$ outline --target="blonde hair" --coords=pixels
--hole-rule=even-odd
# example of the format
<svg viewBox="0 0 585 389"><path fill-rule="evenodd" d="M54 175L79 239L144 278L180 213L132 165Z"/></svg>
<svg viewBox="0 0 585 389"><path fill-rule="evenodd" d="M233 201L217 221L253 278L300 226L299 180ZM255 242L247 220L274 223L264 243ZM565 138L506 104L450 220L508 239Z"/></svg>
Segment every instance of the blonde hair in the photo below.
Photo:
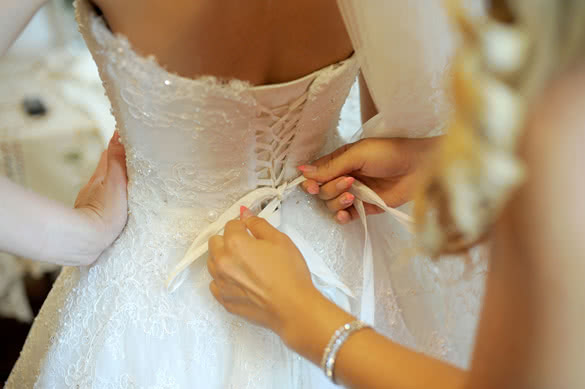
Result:
<svg viewBox="0 0 585 389"><path fill-rule="evenodd" d="M451 122L423 190L416 200L415 214L423 246L433 255L463 250L482 239L489 231L514 189L523 181L523 165L516 155L517 142L524 125L524 115L526 108L548 82L558 74L585 57L585 0L491 0L488 14L479 21L468 16L457 0L450 1L451 14L461 33L463 41L452 67L452 91L455 108Z"/></svg>

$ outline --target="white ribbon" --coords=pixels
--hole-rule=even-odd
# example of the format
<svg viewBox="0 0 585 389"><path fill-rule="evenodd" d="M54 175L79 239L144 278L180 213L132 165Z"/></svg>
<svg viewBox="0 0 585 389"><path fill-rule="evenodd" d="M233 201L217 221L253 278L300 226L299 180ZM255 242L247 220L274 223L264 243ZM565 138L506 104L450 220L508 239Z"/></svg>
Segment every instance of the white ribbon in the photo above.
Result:
<svg viewBox="0 0 585 389"><path fill-rule="evenodd" d="M307 179L303 175L294 180L283 184L277 187L263 187L253 190L231 206L214 222L204 229L196 238L181 261L176 265L166 281L166 286L172 290L177 289L182 283L184 278L174 282L178 275L182 273L191 264L208 252L208 240L213 236L222 233L226 223L238 217L240 213L240 207L254 208L266 201L271 200L257 216L267 219L277 229L280 225L280 216L279 207L286 196ZM362 306L361 319L373 324L375 313L375 305L366 303L374 301L373 253L370 242L364 202L376 205L396 218L408 231L412 231L413 221L409 215L387 206L383 200L372 190L357 179L353 184L350 192L355 196L354 205L359 215L364 228L363 281ZM328 284L337 288L348 296L353 297L351 290L339 280L325 264L321 259L309 266L312 273Z"/></svg>

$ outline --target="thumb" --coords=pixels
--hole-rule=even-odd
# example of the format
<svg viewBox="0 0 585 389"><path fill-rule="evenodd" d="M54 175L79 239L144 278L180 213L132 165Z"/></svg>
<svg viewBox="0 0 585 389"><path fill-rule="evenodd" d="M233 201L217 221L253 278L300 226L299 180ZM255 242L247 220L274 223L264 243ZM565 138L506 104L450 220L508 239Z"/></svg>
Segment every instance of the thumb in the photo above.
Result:
<svg viewBox="0 0 585 389"><path fill-rule="evenodd" d="M243 221L247 228L252 234L256 238L270 241L275 239L281 232L275 228L266 220L262 218L256 216L246 207L242 206L240 209L240 220Z"/></svg>
<svg viewBox="0 0 585 389"><path fill-rule="evenodd" d="M118 131L116 131L110 141L107 150L107 170L106 179L115 183L120 182L127 182L126 162L126 158L124 146L120 143Z"/></svg>
<svg viewBox="0 0 585 389"><path fill-rule="evenodd" d="M299 166L298 168L307 179L311 179L321 183L327 182L360 169L363 164L362 159L356 151L355 144L349 144L343 146L332 153L314 161L312 165L307 165Z"/></svg>

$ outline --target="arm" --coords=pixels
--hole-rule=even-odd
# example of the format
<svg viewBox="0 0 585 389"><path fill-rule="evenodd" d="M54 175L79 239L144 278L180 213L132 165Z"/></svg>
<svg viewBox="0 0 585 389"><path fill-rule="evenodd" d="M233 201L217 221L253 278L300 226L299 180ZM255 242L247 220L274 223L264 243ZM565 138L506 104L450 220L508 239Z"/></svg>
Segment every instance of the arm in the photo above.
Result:
<svg viewBox="0 0 585 389"><path fill-rule="evenodd" d="M344 324L353 321L353 317L322 296L312 284L310 273L300 253L289 238L275 229L263 219L249 216L249 211L243 211L242 221L232 221L226 225L224 236L215 236L210 241L210 255L208 261L208 269L214 280L210 286L211 292L228 311L245 317L276 332L288 346L315 364L319 364L325 348L335 330ZM335 372L338 381L352 388L417 389L462 389L467 373L447 364L407 349L370 330L363 330L351 336L338 355Z"/></svg>
<svg viewBox="0 0 585 389"><path fill-rule="evenodd" d="M84 246L93 246L90 242L92 232L84 222L82 214L59 203L43 197L16 185L6 178L0 176L0 241L0 250L10 252L17 255L42 261L66 265L81 264L85 261L75 257L83 252Z"/></svg>
<svg viewBox="0 0 585 389"><path fill-rule="evenodd" d="M483 310L480 320L473 360L465 388L482 389L505 388L524 389L570 388L585 387L585 372L582 367L585 356L585 288L583 281L585 270L585 241L582 236L585 229L585 181L583 177L585 134L585 114L575 102L585 99L585 67L580 72L567 77L549 89L529 120L522 146L522 152L529 174L527 181L508 206L495 230ZM339 356L338 374L348 382L344 372L352 368L367 369L374 361L367 359L367 364L359 365L358 334L346 344ZM394 378L400 377L403 371L414 374L406 365L403 370L395 372ZM420 361L411 359L411 369L422 365ZM441 387L442 381L438 379L427 388ZM386 348L389 353L393 345L387 343ZM315 334L305 329L305 336ZM306 314L315 317L321 313ZM392 368L390 363L384 369Z"/></svg>
<svg viewBox="0 0 585 389"><path fill-rule="evenodd" d="M544 98L532 111L521 147L528 173L527 181L506 210L495 232L495 239L483 313L473 360L470 387L475 389L508 388L520 389L585 388L585 371L582 366L585 359L585 242L585 182L583 170L585 163L585 115L580 104L585 98L585 66L579 73L575 73L559 81L545 92Z"/></svg>
<svg viewBox="0 0 585 389"><path fill-rule="evenodd" d="M356 333L349 338L340 351L336 359L335 370L336 381L350 388L363 389L462 389L467 376L466 372L448 364L408 349L369 329L365 329ZM332 335L339 327L356 319L314 290L310 296L303 296L296 315L298 319L291 324L291 328L281 334L283 341L291 348L301 355L319 366L325 348Z"/></svg>
<svg viewBox="0 0 585 389"><path fill-rule="evenodd" d="M585 115L576 103L585 99L585 68L578 77L573 77L545 95L550 98L537 107L526 132L523 151L530 176L512 202L496 227L485 298L470 372L466 373L440 362L408 350L369 330L363 330L351 336L338 355L335 373L339 380L352 388L427 389L447 388L490 389L536 389L585 387L585 370L581 367L585 356L585 286L582 280L585 273L585 241L583 237L585 214L585 181L583 177L585 133ZM209 270L214 279L211 285L211 292L227 310L273 330L293 349L315 363L319 363L326 344L336 328L355 319L331 303L316 291L302 257L290 239L270 226L265 220L252 217L244 210L242 220L229 222L224 237L215 236L210 242Z"/></svg>
<svg viewBox="0 0 585 389"><path fill-rule="evenodd" d="M103 154L97 169L90 181L81 191L77 199L75 209L70 209L58 203L38 195L18 186L5 178L0 177L0 251L7 251L27 258L64 265L87 265L94 261L101 253L116 238L127 220L125 156L124 149L114 136L108 148Z"/></svg>
<svg viewBox="0 0 585 389"><path fill-rule="evenodd" d="M37 11L41 6L45 4L47 0L0 0L0 56L3 56L11 45L15 41Z"/></svg>

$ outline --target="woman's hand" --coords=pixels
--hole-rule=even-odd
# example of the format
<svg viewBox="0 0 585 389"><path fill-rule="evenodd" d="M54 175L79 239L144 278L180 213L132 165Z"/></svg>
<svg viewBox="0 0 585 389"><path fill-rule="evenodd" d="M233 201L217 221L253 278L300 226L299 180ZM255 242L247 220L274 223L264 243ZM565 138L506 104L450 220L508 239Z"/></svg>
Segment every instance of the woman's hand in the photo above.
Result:
<svg viewBox="0 0 585 389"><path fill-rule="evenodd" d="M344 311L319 293L312 283L310 274L303 257L290 239L274 228L266 220L253 216L245 208L239 221L230 221L226 226L224 236L214 236L209 240L210 254L207 264L213 278L210 289L214 297L230 312L274 331L288 347L319 366L325 349L332 336L341 326L354 321L355 317ZM465 373L448 365L398 345L372 330L362 330L350 337L337 355L335 374L337 382L353 388L429 388L429 382L444 383L439 387L461 388ZM419 371L425 371L425 375L415 374Z"/></svg>
<svg viewBox="0 0 585 389"><path fill-rule="evenodd" d="M228 311L255 323L272 330L286 341L292 339L292 332L298 320L298 314L308 302L316 300L321 296L312 283L310 272L303 257L292 241L285 235L270 225L266 220L253 216L248 209L243 208L241 220L230 221L225 228L224 236L213 236L209 242L210 255L207 263L209 272L213 278L210 288L212 294Z"/></svg>
<svg viewBox="0 0 585 389"><path fill-rule="evenodd" d="M326 202L328 209L335 214L338 223L345 224L358 217L357 210L352 206L355 199L349 191L354 181L358 179L375 191L390 207L397 207L411 200L419 182L429 153L439 141L440 137L415 139L396 138L392 139L380 138L370 138L346 145L332 153L319 159L312 164L298 167L308 180L303 183L303 188L307 193L315 195ZM364 204L367 214L382 213L381 209L371 204Z"/></svg>
<svg viewBox="0 0 585 389"><path fill-rule="evenodd" d="M75 203L75 209L81 217L82 222L85 223L85 231L90 231L94 236L88 239L87 256L88 263L93 262L119 235L126 223L128 214L127 207L127 179L124 147L119 141L119 134L116 132L111 139L107 150L103 152L95 172L88 182L80 191Z"/></svg>
<svg viewBox="0 0 585 389"><path fill-rule="evenodd" d="M119 142L119 138L116 133L110 142L107 152L103 153L97 169L87 185L80 191L74 209L25 189L0 176L0 250L30 259L68 266L80 266L92 264L120 233L126 222L127 216L127 207L125 154L123 146Z"/></svg>

